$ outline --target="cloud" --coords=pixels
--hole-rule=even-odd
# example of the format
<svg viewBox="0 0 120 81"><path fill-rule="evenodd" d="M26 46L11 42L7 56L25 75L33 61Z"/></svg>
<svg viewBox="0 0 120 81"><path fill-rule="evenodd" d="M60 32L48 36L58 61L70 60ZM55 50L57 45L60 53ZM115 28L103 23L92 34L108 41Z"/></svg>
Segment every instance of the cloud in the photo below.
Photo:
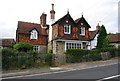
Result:
<svg viewBox="0 0 120 81"><path fill-rule="evenodd" d="M36 23L40 23L40 19L39 18L42 12L44 11L47 15L47 23L49 23L50 16L51 4L54 3L55 5L56 16L56 20L60 18L66 14L67 13L67 9L69 9L69 11L74 20L80 17L81 17L81 13L83 12L85 18L91 26L93 30L99 21L101 21L102 22L100 23L105 25L108 32L117 32L118 26L118 0L84 0L80 1L82 0L2 0L0 4L1 15L0 16L0 31L2 34L1 36L0 34L0 38L7 37L14 37L15 39L15 34L17 27L17 22L20 21L32 22Z"/></svg>

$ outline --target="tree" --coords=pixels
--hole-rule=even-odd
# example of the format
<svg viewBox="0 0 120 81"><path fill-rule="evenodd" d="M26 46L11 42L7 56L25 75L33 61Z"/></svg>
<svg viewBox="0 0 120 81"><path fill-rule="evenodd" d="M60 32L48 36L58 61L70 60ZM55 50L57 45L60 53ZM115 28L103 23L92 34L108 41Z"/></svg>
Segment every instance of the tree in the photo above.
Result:
<svg viewBox="0 0 120 81"><path fill-rule="evenodd" d="M26 52L32 50L33 47L32 44L24 42L20 42L20 43L14 45L14 49L17 49L15 50Z"/></svg>
<svg viewBox="0 0 120 81"><path fill-rule="evenodd" d="M106 30L104 25L102 25L99 32L97 42L97 48L100 49L105 47L107 45L105 43L109 40L106 38L107 34Z"/></svg>

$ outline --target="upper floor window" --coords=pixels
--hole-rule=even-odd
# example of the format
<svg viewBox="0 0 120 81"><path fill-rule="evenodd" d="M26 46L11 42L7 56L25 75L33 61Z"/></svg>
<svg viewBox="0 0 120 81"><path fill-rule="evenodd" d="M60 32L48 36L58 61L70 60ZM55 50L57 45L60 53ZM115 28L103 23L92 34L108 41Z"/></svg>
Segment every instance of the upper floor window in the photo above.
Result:
<svg viewBox="0 0 120 81"><path fill-rule="evenodd" d="M30 39L38 39L38 33L35 29L31 31Z"/></svg>
<svg viewBox="0 0 120 81"><path fill-rule="evenodd" d="M85 27L81 27L80 30L80 35L85 35Z"/></svg>
<svg viewBox="0 0 120 81"><path fill-rule="evenodd" d="M70 34L71 30L71 25L66 24L65 26L64 24L64 33L66 34Z"/></svg>

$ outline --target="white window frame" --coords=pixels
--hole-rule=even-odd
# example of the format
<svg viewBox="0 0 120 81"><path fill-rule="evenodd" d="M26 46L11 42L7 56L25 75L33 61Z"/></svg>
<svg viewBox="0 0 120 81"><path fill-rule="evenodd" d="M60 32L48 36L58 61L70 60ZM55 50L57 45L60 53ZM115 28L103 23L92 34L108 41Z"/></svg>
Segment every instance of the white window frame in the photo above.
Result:
<svg viewBox="0 0 120 81"><path fill-rule="evenodd" d="M33 45L33 50L39 52L40 48L40 46L38 45Z"/></svg>
<svg viewBox="0 0 120 81"><path fill-rule="evenodd" d="M73 49L82 49L83 48L82 43L83 42L65 42L65 51L68 49L72 48Z"/></svg>
<svg viewBox="0 0 120 81"><path fill-rule="evenodd" d="M64 34L70 34L71 32L71 25L67 24L65 25L64 26ZM66 31L66 29L67 29L67 30Z"/></svg>
<svg viewBox="0 0 120 81"><path fill-rule="evenodd" d="M35 29L33 30L32 30L30 35L30 39L38 39L38 33Z"/></svg>
<svg viewBox="0 0 120 81"><path fill-rule="evenodd" d="M80 32L80 35L85 35L85 27L81 27L80 30L81 34Z"/></svg>

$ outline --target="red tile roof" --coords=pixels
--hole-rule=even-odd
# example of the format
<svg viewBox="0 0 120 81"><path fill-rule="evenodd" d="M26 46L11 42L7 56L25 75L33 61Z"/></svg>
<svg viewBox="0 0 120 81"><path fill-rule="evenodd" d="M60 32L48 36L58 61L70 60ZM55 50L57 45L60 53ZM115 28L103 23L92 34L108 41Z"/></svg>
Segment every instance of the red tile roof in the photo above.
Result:
<svg viewBox="0 0 120 81"><path fill-rule="evenodd" d="M95 30L93 31L89 31L89 35L91 40L93 40L95 37L97 33L98 35L99 30Z"/></svg>
<svg viewBox="0 0 120 81"><path fill-rule="evenodd" d="M0 41L3 43L0 43L0 45L4 47L5 46L11 46L15 44L15 40L13 39L0 39Z"/></svg>
<svg viewBox="0 0 120 81"><path fill-rule="evenodd" d="M112 43L116 43L120 42L120 33L116 33L118 34L112 34L107 36L110 38L110 42Z"/></svg>
<svg viewBox="0 0 120 81"><path fill-rule="evenodd" d="M30 34L30 31L34 29L36 29L40 35L47 35L46 30L45 32L45 28L42 28L40 24L32 23L26 22L18 21L18 26L17 33L25 33Z"/></svg>

